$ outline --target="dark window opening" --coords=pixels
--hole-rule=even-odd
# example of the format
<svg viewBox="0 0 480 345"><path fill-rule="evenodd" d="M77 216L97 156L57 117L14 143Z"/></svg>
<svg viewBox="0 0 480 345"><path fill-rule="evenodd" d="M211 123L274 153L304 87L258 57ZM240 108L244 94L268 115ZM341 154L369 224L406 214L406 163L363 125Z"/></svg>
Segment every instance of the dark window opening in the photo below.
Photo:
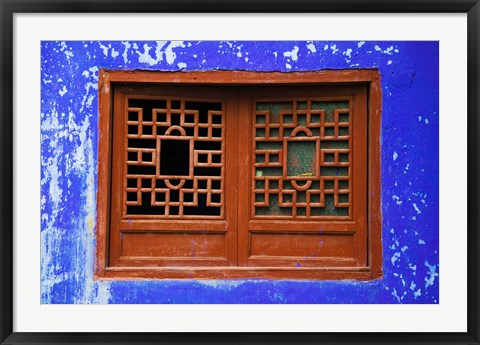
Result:
<svg viewBox="0 0 480 345"><path fill-rule="evenodd" d="M190 140L174 140L162 139L160 146L160 175L181 176L189 176L190 158Z"/></svg>

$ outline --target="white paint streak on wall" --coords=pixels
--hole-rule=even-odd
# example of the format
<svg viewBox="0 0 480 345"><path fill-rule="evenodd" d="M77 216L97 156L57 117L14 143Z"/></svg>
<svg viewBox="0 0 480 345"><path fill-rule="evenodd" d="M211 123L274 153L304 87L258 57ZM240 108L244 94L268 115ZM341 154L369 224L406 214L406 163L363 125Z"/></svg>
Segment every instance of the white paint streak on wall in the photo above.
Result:
<svg viewBox="0 0 480 345"><path fill-rule="evenodd" d="M398 153L395 151L394 150L393 157L393 161L396 161L398 157Z"/></svg>
<svg viewBox="0 0 480 345"><path fill-rule="evenodd" d="M116 49L112 48L111 56L114 58L117 58L115 57L119 56L120 53L114 50Z"/></svg>
<svg viewBox="0 0 480 345"><path fill-rule="evenodd" d="M391 262L393 266L398 259L399 261L399 259L401 255L401 253L400 252L396 252L391 258Z"/></svg>
<svg viewBox="0 0 480 345"><path fill-rule="evenodd" d="M400 303L401 301L400 297L399 297L395 288L394 288L391 294L392 294L393 298L394 296L396 300Z"/></svg>
<svg viewBox="0 0 480 345"><path fill-rule="evenodd" d="M382 52L385 54L391 55L393 54L392 50L393 52L394 48L395 47L391 46Z"/></svg>
<svg viewBox="0 0 480 345"><path fill-rule="evenodd" d="M50 292L53 285L68 279L68 275L57 276L56 271L57 267L50 264L51 257L61 252L60 243L57 236L63 232L55 226L58 214L61 211L63 195L63 191L59 182L62 177L62 173L58 169L59 162L62 158L63 154L63 148L60 143L60 138L66 136L64 129L59 120L59 115L56 109L57 105L54 103L50 114L41 117L44 119L41 124L42 140L50 140L51 155L48 158L42 157L41 161L43 176L40 182L42 186L48 185L48 194L42 208L42 228L41 237L42 249L48 253L42 253L41 258L41 263L42 281L41 288L42 296L46 296L44 300L47 304L52 296ZM48 203L51 209L50 214L45 213L44 206Z"/></svg>
<svg viewBox="0 0 480 345"><path fill-rule="evenodd" d="M106 56L108 56L108 53L109 47L106 46L101 44L102 43L99 43L100 47L103 51L103 54Z"/></svg>
<svg viewBox="0 0 480 345"><path fill-rule="evenodd" d="M144 44L143 47L144 51L143 53L138 51L138 49L136 52L139 57L138 61L141 63L146 63L150 65L151 66L156 65L162 61L163 61L164 53L162 49L166 44L168 42L164 41L158 41L156 42L155 53L155 57L152 57L149 52L153 48L148 45L149 44ZM167 56L167 61L170 65L171 64L168 59L168 54Z"/></svg>
<svg viewBox="0 0 480 345"><path fill-rule="evenodd" d="M427 271L428 277L425 277L425 288L427 289L428 287L433 285L435 280L435 277L438 277L438 273L436 271L436 265L430 265L428 261L426 260L424 264L429 269L428 273Z"/></svg>
<svg viewBox="0 0 480 345"><path fill-rule="evenodd" d="M62 89L57 93L61 94L59 95L63 97L67 92L67 89L65 85L64 85Z"/></svg>
<svg viewBox="0 0 480 345"><path fill-rule="evenodd" d="M392 199L395 200L396 204L399 205L403 203L403 201L401 201L399 196L395 195L394 196L393 194Z"/></svg>
<svg viewBox="0 0 480 345"><path fill-rule="evenodd" d="M139 57L138 61L142 63L147 63L150 65L154 65L158 62L156 60L152 58L149 54L149 52L151 49L151 48L148 44L144 44L143 49L144 47L144 52L142 53L138 51L135 52L139 55Z"/></svg>
<svg viewBox="0 0 480 345"><path fill-rule="evenodd" d="M292 51L288 51L283 53L283 56L287 58L291 58L292 61L298 61L298 57L299 47L297 46L296 45Z"/></svg>
<svg viewBox="0 0 480 345"><path fill-rule="evenodd" d="M128 52L131 46L131 44L127 41L123 41L122 43L125 47L124 51L122 55L123 59L124 59L124 63L127 64L129 62L128 57Z"/></svg>
<svg viewBox="0 0 480 345"><path fill-rule="evenodd" d="M171 65L173 64L176 58L176 55L174 51L173 53L173 49L177 47L185 47L185 44L182 42L184 41L173 41L166 47L165 51L165 55L167 63Z"/></svg>
<svg viewBox="0 0 480 345"><path fill-rule="evenodd" d="M245 280L199 280L194 283L197 283L201 285L217 288L224 290L229 290L233 288L236 288L240 286L245 283Z"/></svg>
<svg viewBox="0 0 480 345"><path fill-rule="evenodd" d="M83 220L83 230L80 238L81 246L85 251L85 261L78 264L84 266L82 271L86 273L84 278L86 282L82 303L107 303L109 298L109 285L104 282L94 282L93 277L95 254L95 226L96 212L95 187L94 181L95 173L95 167L93 147L91 136L86 136L87 131L82 130L89 127L89 118L87 117L82 125L82 129L80 136L81 145L85 154L85 163L84 174L86 174L86 189L84 193L85 201L85 216ZM103 286L101 295L97 295L97 286Z"/></svg>
<svg viewBox="0 0 480 345"><path fill-rule="evenodd" d="M330 44L330 49L331 49L333 54L336 54L339 50L336 45L337 44L332 44L331 46Z"/></svg>
<svg viewBox="0 0 480 345"><path fill-rule="evenodd" d="M94 233L96 210L94 183L95 171L94 153L91 132L90 113L85 113L81 125L75 122L76 115L71 111L67 115L56 110L57 105L53 102L51 114L42 115L41 131L43 140L49 140L49 154L42 158L42 165L43 177L41 181L41 186L47 186L48 194L41 197L42 221L41 244L42 249L41 262L42 282L41 287L42 303L51 303L52 296L51 291L56 285L68 280L75 280L78 291L73 294L73 303L108 303L110 287L110 282L98 282L93 280L93 269L95 250L95 243ZM71 248L65 248L63 240L66 229L57 227L58 215L62 210L64 201L68 199L72 183L67 183L66 190L62 190L60 181L65 180L69 181L72 174L87 178L84 195L86 208L79 214L84 218L72 219L70 226L80 229L80 235L73 240ZM86 102L91 104L93 97L89 92L97 89L96 83L98 68L94 66L81 74L95 82L86 79L86 94L82 103L82 110ZM55 258L66 250L71 251L72 255L70 264L77 265L68 273L63 272L64 268L58 262L54 266ZM69 149L73 154L65 154L63 142L66 138L75 145ZM60 169L63 160L66 168L64 172ZM49 213L44 212L47 204L51 208Z"/></svg>

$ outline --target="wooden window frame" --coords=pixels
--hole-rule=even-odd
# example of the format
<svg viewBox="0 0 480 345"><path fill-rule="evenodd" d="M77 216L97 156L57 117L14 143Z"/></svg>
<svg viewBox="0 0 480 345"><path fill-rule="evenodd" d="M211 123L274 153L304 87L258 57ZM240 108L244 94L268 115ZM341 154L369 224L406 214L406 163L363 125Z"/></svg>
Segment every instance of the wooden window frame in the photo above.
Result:
<svg viewBox="0 0 480 345"><path fill-rule="evenodd" d="M377 69L342 70L285 73L276 72L215 71L189 72L120 71L102 69L99 73L99 124L97 218L95 279L219 279L242 278L295 279L323 280L328 279L370 280L382 277L381 204L381 147L380 143L381 101L380 76ZM118 266L118 255L111 255L112 251L109 247L110 209L112 203L119 198L111 191L112 169L119 169L118 160L112 159L114 129L112 117L116 101L114 94L120 85L142 85L146 88L161 86L174 90L178 88L193 96L200 86L207 86L213 90L217 87L248 87L249 91L243 93L236 99L234 94L227 96L233 100L226 103L227 112L251 113L247 98L251 98L269 86L281 87L285 90L306 87L322 87L345 88L361 86L365 88L367 142L364 162L367 175L365 179L365 216L365 235L361 242L365 245L365 258L355 262L325 261L299 266L291 266L291 262L283 266L278 260L270 266L268 260L246 256L247 251L241 252L232 247L230 252L237 261L237 266L229 266L229 260L218 260L214 262L199 261L196 265L176 265L176 261L165 262L160 266L149 267L142 264L135 266ZM261 234L262 221L251 222L250 207L237 206L237 200L250 200L245 188L238 190L238 197L225 203L226 212L236 225ZM227 183L247 182L251 165L240 164L236 167L227 168ZM227 154L251 157L251 147L247 145L238 145L232 136L227 136L225 143ZM230 121L229 126L242 126L240 141L251 143L252 120L228 119L228 114L225 121ZM332 227L349 232L347 224L324 220L322 233L328 234ZM241 241L248 244L250 231L239 231L233 234L230 230L227 236L234 237L234 242ZM272 222L282 230L289 230L289 222L279 220ZM293 226L300 230L316 234L315 225L303 230L299 224ZM195 228L195 220L186 226ZM239 110L231 109L232 104L239 106Z"/></svg>

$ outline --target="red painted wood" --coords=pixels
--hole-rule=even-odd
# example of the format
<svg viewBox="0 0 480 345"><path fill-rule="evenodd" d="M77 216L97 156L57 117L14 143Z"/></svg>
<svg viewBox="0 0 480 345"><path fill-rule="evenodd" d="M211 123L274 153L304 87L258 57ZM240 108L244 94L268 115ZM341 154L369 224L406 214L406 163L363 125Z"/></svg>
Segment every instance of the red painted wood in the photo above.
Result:
<svg viewBox="0 0 480 345"><path fill-rule="evenodd" d="M357 70L290 73L264 73L233 71L195 72L182 72L110 71L102 70L99 79L99 171L96 277L103 279L213 279L236 278L307 279L351 279L366 280L380 277L382 273L381 243L380 178L380 132L381 102L379 74L377 70ZM127 213L124 197L127 152L126 137L138 137L127 133L126 117L127 97L205 100L224 103L222 159L218 166L223 166L222 212L220 216L179 216L133 215ZM328 163L324 166L347 166L350 176L349 188L342 192L350 194L349 216L323 216L316 219L256 216L252 196L252 189L256 163L254 159L254 105L255 101L310 98L326 100L348 99L351 103L349 146L351 165L338 162L338 151L332 150L337 164ZM190 162L207 167L214 166L210 152L199 152L207 157L206 163L200 163L198 156L191 151ZM312 178L296 176L293 180L304 181L306 190ZM145 165L138 157L128 164ZM284 156L277 165L282 167L286 160ZM297 137L299 142L312 139ZM284 173L283 179L292 179ZM187 180L193 176L190 170Z"/></svg>

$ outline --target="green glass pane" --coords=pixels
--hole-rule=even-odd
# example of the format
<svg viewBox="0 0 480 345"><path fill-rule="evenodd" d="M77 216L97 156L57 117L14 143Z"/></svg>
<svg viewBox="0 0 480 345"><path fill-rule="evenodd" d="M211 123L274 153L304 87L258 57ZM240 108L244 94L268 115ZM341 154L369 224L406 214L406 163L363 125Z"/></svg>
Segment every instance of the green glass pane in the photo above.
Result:
<svg viewBox="0 0 480 345"><path fill-rule="evenodd" d="M265 137L265 129L261 128L257 128L256 131L256 137Z"/></svg>
<svg viewBox="0 0 480 345"><path fill-rule="evenodd" d="M262 167L256 169L256 176L282 176L282 168L278 167L279 168Z"/></svg>
<svg viewBox="0 0 480 345"><path fill-rule="evenodd" d="M325 127L324 132L325 136L334 136L334 128L332 127Z"/></svg>
<svg viewBox="0 0 480 345"><path fill-rule="evenodd" d="M300 191L302 192L297 192L297 202L301 203L306 202L306 192Z"/></svg>
<svg viewBox="0 0 480 345"><path fill-rule="evenodd" d="M320 135L320 129L318 128L310 128L311 133L312 131L312 136L317 137L321 136Z"/></svg>
<svg viewBox="0 0 480 345"><path fill-rule="evenodd" d="M320 114L311 114L311 123L320 123Z"/></svg>
<svg viewBox="0 0 480 345"><path fill-rule="evenodd" d="M306 126L306 115L300 114L298 114L297 117L297 125L300 126Z"/></svg>
<svg viewBox="0 0 480 345"><path fill-rule="evenodd" d="M292 190L293 188L290 182L291 181L283 181L283 189L286 190Z"/></svg>
<svg viewBox="0 0 480 345"><path fill-rule="evenodd" d="M298 176L303 174L314 173L316 165L316 143L312 141L289 141L287 145L287 172L288 176Z"/></svg>
<svg viewBox="0 0 480 345"><path fill-rule="evenodd" d="M348 207L340 207L336 208L334 205L334 196L331 194L326 194L325 197L325 207L322 208L318 207L312 207L311 210L311 215L314 216L348 216L348 211L349 211Z"/></svg>
<svg viewBox="0 0 480 345"><path fill-rule="evenodd" d="M324 188L328 190L329 189L334 189L334 181L332 180L325 180L324 184Z"/></svg>
<svg viewBox="0 0 480 345"><path fill-rule="evenodd" d="M349 128L347 127L339 127L339 136L348 136L349 134Z"/></svg>
<svg viewBox="0 0 480 345"><path fill-rule="evenodd" d="M270 131L270 137L279 137L279 129L275 128L271 128Z"/></svg>
<svg viewBox="0 0 480 345"><path fill-rule="evenodd" d="M264 163L265 161L265 155L261 154L256 154L256 163Z"/></svg>
<svg viewBox="0 0 480 345"><path fill-rule="evenodd" d="M311 194L310 197L310 201L313 203L319 203L320 201L320 195L318 194Z"/></svg>
<svg viewBox="0 0 480 345"><path fill-rule="evenodd" d="M269 188L272 189L278 189L279 185L278 181L274 180L270 180L269 183Z"/></svg>
<svg viewBox="0 0 480 345"><path fill-rule="evenodd" d="M283 147L283 142L277 142L271 141L265 142L257 141L256 144L256 149L259 150L281 150Z"/></svg>
<svg viewBox="0 0 480 345"><path fill-rule="evenodd" d="M339 161L342 162L348 162L349 160L349 154L347 153L343 154L339 154Z"/></svg>
<svg viewBox="0 0 480 345"><path fill-rule="evenodd" d="M339 203L348 203L349 201L349 195L347 194L340 194L339 193L338 198Z"/></svg>
<svg viewBox="0 0 480 345"><path fill-rule="evenodd" d="M320 175L323 176L348 176L348 168L346 167L321 167L320 171Z"/></svg>
<svg viewBox="0 0 480 345"><path fill-rule="evenodd" d="M333 153L328 153L330 154L325 154L324 158L325 162L334 162L334 158L335 158Z"/></svg>
<svg viewBox="0 0 480 345"><path fill-rule="evenodd" d="M265 181L263 180L256 180L255 183L255 187L257 190L261 190L265 189Z"/></svg>
<svg viewBox="0 0 480 345"><path fill-rule="evenodd" d="M255 202L264 202L265 200L265 195L263 194L255 194Z"/></svg>
<svg viewBox="0 0 480 345"><path fill-rule="evenodd" d="M273 123L279 123L279 117L280 111L287 110L292 110L292 102L257 102L256 105L256 110L262 111L267 110L271 111L270 112L270 122Z"/></svg>
<svg viewBox="0 0 480 345"><path fill-rule="evenodd" d="M299 101L301 102L297 102L297 109L300 110L306 110L307 108L307 102L303 101Z"/></svg>
<svg viewBox="0 0 480 345"><path fill-rule="evenodd" d="M313 101L311 105L312 110L324 110L326 115L326 122L333 122L334 118L333 111L336 109L348 109L349 107L349 102L347 101L329 102L323 102Z"/></svg>
<svg viewBox="0 0 480 345"><path fill-rule="evenodd" d="M266 123L265 116L266 115L257 115L256 118L256 124L264 124Z"/></svg>
<svg viewBox="0 0 480 345"><path fill-rule="evenodd" d="M347 113L340 113L339 116L339 122L349 122L349 114Z"/></svg>
<svg viewBox="0 0 480 345"><path fill-rule="evenodd" d="M286 203L292 203L293 200L292 195L293 194L284 194L283 197L283 201L284 205Z"/></svg>
<svg viewBox="0 0 480 345"><path fill-rule="evenodd" d="M283 116L283 123L286 124L292 124L293 122L293 115L292 115L287 114Z"/></svg>
<svg viewBox="0 0 480 345"><path fill-rule="evenodd" d="M291 207L279 207L278 202L278 197L276 194L273 194L269 195L269 207L255 207L255 211L256 215L273 216L291 216L292 214Z"/></svg>
<svg viewBox="0 0 480 345"><path fill-rule="evenodd" d="M348 149L349 147L349 143L347 140L344 140L340 141L321 141L320 145L321 149Z"/></svg>

